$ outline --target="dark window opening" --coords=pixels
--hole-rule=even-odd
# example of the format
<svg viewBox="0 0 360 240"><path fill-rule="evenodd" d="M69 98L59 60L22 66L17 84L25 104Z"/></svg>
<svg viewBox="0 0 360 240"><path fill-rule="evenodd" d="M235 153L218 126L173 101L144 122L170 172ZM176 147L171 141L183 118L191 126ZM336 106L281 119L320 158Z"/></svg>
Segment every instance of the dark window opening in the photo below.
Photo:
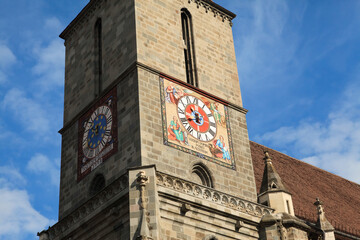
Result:
<svg viewBox="0 0 360 240"><path fill-rule="evenodd" d="M218 240L218 238L212 235L205 237L204 240Z"/></svg>
<svg viewBox="0 0 360 240"><path fill-rule="evenodd" d="M95 89L94 87L95 93L95 97L99 96L102 90L102 23L100 18L96 21L95 25L95 29L94 33L95 37L95 82Z"/></svg>
<svg viewBox="0 0 360 240"><path fill-rule="evenodd" d="M278 188L277 187L276 183L272 182L271 184L271 188L274 189Z"/></svg>
<svg viewBox="0 0 360 240"><path fill-rule="evenodd" d="M89 192L90 196L93 196L102 190L105 186L105 179L103 175L101 174L99 174L95 176L91 183Z"/></svg>
<svg viewBox="0 0 360 240"><path fill-rule="evenodd" d="M290 215L291 214L290 209L290 207L289 200L286 200L287 207L287 211Z"/></svg>
<svg viewBox="0 0 360 240"><path fill-rule="evenodd" d="M188 83L194 86L198 86L195 60L194 43L193 37L192 26L191 14L186 9L182 9L181 13L182 27L182 33L184 45L184 53L185 63L186 75L187 83Z"/></svg>
<svg viewBox="0 0 360 240"><path fill-rule="evenodd" d="M195 178L199 179L199 183L205 186L213 188L213 181L211 175L209 171L205 165L198 163L200 164L196 164L193 166L192 173L193 174Z"/></svg>

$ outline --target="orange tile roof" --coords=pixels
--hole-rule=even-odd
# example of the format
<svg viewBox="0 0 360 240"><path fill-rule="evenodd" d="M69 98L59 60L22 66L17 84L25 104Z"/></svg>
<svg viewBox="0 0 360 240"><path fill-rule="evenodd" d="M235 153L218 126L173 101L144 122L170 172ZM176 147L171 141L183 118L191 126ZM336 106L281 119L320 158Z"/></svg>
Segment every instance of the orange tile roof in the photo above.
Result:
<svg viewBox="0 0 360 240"><path fill-rule="evenodd" d="M351 234L356 236L360 236L360 185L345 179L326 171L266 147L254 142L250 141L251 151L258 194L259 193L264 169L264 150L268 151L272 160L273 164L285 185L292 195L295 213L298 217L315 223L317 219L316 208L313 204L318 196L323 203L324 209L326 217L337 230Z"/></svg>

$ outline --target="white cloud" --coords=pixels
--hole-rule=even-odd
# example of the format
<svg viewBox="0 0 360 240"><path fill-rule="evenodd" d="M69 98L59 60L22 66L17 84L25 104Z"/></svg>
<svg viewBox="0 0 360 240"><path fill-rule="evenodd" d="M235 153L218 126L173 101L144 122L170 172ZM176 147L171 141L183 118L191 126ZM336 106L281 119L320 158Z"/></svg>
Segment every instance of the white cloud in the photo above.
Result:
<svg viewBox="0 0 360 240"><path fill-rule="evenodd" d="M241 7L240 11L248 13L239 16L239 22L241 31L240 38L236 39L237 49L237 57L239 72L239 76L242 82L258 87L260 81L262 86L278 85L290 77L299 75L303 71L303 66L296 61L296 52L299 47L301 36L294 26L291 31L287 28L290 20L294 21L294 25L299 24L301 23L306 6L305 2L299 7L303 10L294 13L289 10L288 2L283 0L276 0L272 1L247 1L247 5Z"/></svg>
<svg viewBox="0 0 360 240"><path fill-rule="evenodd" d="M58 18L54 17L52 17L47 19L46 18L44 28L47 30L53 31L54 33L58 33L63 29L63 25L61 23Z"/></svg>
<svg viewBox="0 0 360 240"><path fill-rule="evenodd" d="M0 43L0 84L6 81L7 79L6 69L12 65L16 62L16 58L12 51L5 45Z"/></svg>
<svg viewBox="0 0 360 240"><path fill-rule="evenodd" d="M42 154L37 153L36 155L31 158L27 165L27 169L30 171L50 178L52 184L58 187L60 178L59 174L60 170L58 165L57 162L59 161L50 161L48 157Z"/></svg>
<svg viewBox="0 0 360 240"><path fill-rule="evenodd" d="M3 83L7 80L7 75L6 77L5 73L3 73L0 69L0 84Z"/></svg>
<svg viewBox="0 0 360 240"><path fill-rule="evenodd" d="M24 190L20 190L27 182L17 169L9 166L0 166L0 240L11 240L15 239L19 240L37 239L35 236L36 232L40 231L54 222L41 215L31 204L28 193Z"/></svg>
<svg viewBox="0 0 360 240"><path fill-rule="evenodd" d="M18 170L12 167L6 166L0 166L0 187L13 188L18 186L22 186L26 184L26 180L25 179Z"/></svg>
<svg viewBox="0 0 360 240"><path fill-rule="evenodd" d="M37 211L33 208L29 200L29 197L27 192L23 190L10 189L6 188L0 188L0 232L0 239L5 240L9 240L18 239L16 240L24 239L24 236L31 235L35 236L35 234L51 224L50 220L43 216ZM32 239L36 239L35 237Z"/></svg>
<svg viewBox="0 0 360 240"><path fill-rule="evenodd" d="M42 106L31 98L26 97L24 92L16 88L9 90L6 94L1 105L6 109L10 109L14 114L18 121L22 123L25 129L32 132L36 132L38 136L42 136L48 133L50 127L50 123L47 114Z"/></svg>
<svg viewBox="0 0 360 240"><path fill-rule="evenodd" d="M305 120L300 123L296 126L283 127L271 132L266 133L261 136L257 136L256 140L270 145L279 147L282 152L284 148L290 150L307 162L351 180L360 183L360 119L360 100L358 96L360 96L360 81L355 81L346 88L341 98L333 108L334 110L328 114L327 118L324 122Z"/></svg>
<svg viewBox="0 0 360 240"><path fill-rule="evenodd" d="M33 73L39 77L38 83L46 90L61 86L64 84L64 69L65 65L64 60L65 51L63 41L59 39L57 39L50 42L47 46L43 47L38 47L34 49L34 53L38 59L37 64L32 68ZM47 23L50 24L55 24L53 23Z"/></svg>
<svg viewBox="0 0 360 240"><path fill-rule="evenodd" d="M0 68L4 68L9 66L15 63L16 62L16 58L12 51L5 45L0 43Z"/></svg>

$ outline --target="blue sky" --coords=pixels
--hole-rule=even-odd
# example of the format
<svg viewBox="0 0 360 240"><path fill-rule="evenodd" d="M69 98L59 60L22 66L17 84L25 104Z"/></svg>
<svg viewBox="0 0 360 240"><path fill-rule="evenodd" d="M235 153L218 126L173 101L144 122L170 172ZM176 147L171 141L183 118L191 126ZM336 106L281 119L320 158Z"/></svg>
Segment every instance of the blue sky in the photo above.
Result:
<svg viewBox="0 0 360 240"><path fill-rule="evenodd" d="M339 1L296 1L274 0L268 1L246 0L217 0L221 5L237 14L233 28L239 75L244 105L249 111L247 117L250 139L354 181L360 183L360 77L360 14L360 1L355 0ZM57 132L62 126L64 63L64 45L58 35L88 1L0 0L0 93L0 239L36 239L35 233L57 222L59 174L61 139Z"/></svg>

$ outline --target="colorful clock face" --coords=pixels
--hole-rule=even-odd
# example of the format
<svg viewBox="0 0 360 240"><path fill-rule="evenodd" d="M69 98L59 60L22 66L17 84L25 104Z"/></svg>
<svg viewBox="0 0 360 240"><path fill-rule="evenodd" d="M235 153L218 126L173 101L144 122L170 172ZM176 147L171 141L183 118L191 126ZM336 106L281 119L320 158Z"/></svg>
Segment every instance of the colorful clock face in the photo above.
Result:
<svg viewBox="0 0 360 240"><path fill-rule="evenodd" d="M198 98L190 95L188 95L179 99L177 106L177 110L179 119L183 126L187 131L189 133L195 138L201 141L206 142L213 140L215 138L217 130L216 121L210 109L206 105L205 103Z"/></svg>
<svg viewBox="0 0 360 240"><path fill-rule="evenodd" d="M85 124L85 130L83 135L82 146L84 155L89 159L93 158L99 155L99 154L103 149L107 143L111 140L112 115L111 109L108 106L104 105L99 107L92 113L90 118Z"/></svg>

